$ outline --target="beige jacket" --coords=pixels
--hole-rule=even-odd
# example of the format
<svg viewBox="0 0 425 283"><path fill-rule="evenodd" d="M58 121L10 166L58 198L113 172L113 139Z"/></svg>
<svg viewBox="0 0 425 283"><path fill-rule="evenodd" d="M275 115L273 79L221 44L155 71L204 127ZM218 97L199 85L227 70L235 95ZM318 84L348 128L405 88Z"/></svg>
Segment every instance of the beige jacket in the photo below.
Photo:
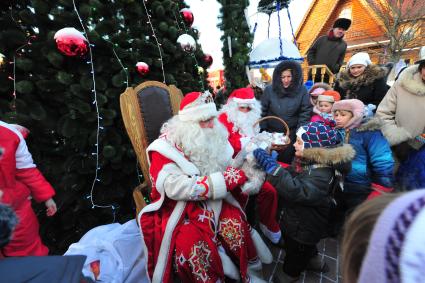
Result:
<svg viewBox="0 0 425 283"><path fill-rule="evenodd" d="M384 125L382 131L384 135L391 145L397 145L407 140L412 147L418 148L418 144L414 141L415 137L425 132L425 84L422 80L418 71L418 65L413 65L402 72L399 78L389 90L377 109L376 116L384 121Z"/></svg>

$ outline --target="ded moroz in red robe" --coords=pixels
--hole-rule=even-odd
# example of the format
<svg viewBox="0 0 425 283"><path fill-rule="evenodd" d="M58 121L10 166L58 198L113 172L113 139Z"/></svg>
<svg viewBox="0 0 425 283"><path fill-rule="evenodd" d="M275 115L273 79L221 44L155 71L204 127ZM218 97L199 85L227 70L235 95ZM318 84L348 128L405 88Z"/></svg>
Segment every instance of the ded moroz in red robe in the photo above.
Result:
<svg viewBox="0 0 425 283"><path fill-rule="evenodd" d="M176 272L183 282L215 282L224 280L224 275L230 278L240 279L244 282L250 281L249 268L255 266L261 269L261 264L257 256L264 262L271 262L272 258L270 253L255 231L247 223L244 214L237 201L228 193L222 172L213 173L207 176L202 176L196 166L188 160L178 148L170 143L163 135L148 147L147 152L150 163L150 176L152 183L152 203L148 205L140 212L138 219L141 228L147 261L147 270L149 278L154 282L172 282ZM226 154L231 158L233 151L229 143Z"/></svg>

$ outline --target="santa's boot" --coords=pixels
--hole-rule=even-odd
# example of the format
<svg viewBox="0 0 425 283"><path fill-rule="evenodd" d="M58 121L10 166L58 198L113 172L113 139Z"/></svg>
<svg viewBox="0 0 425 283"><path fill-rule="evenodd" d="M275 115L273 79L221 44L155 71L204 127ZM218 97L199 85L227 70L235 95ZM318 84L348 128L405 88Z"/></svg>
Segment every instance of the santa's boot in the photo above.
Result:
<svg viewBox="0 0 425 283"><path fill-rule="evenodd" d="M262 269L262 265L260 261L258 261L254 263L250 263L248 266L247 273L249 277L250 281L248 282L257 283L264 283L268 282L263 279Z"/></svg>

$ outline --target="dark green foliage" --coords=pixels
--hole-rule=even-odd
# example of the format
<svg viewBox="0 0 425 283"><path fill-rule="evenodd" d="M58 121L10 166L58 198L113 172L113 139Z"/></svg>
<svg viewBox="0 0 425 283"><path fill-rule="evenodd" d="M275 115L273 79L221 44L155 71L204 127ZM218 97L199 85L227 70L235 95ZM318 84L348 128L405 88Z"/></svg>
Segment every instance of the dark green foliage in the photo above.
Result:
<svg viewBox="0 0 425 283"><path fill-rule="evenodd" d="M112 222L114 218L111 208L92 208L89 196L95 172L95 159L97 128L97 117L92 94L93 84L88 54L82 57L67 57L59 52L53 39L55 32L64 27L72 27L83 31L73 7L72 0L10 0L11 10L6 6L0 11L0 53L4 54L7 62L0 70L0 120L21 124L31 130L27 142L36 164L57 191L56 200L59 210L54 218L46 218L43 204L36 205L41 224L40 233L53 254L62 254L72 242L77 242L86 231L96 226ZM142 1L122 0L109 1L89 0L75 1L84 24L88 27L88 37L92 45L97 97L102 129L99 135L99 180L95 186L93 198L97 205L113 204L116 208L116 221L122 222L134 217L132 190L138 183L135 154L125 131L120 112L119 97L126 87L126 74L113 53L113 48L128 71L129 86L135 86L147 80L163 81L158 49L149 25ZM176 42L178 36L186 32L178 11L186 6L182 0L156 0L146 2L163 54L166 84L176 84L184 93L202 90L202 81L207 87L206 74L199 76L194 57L182 51ZM137 73L135 66L140 60L150 65L150 73L143 77ZM12 101L13 83L8 77L13 75L13 58L16 54L16 101ZM199 45L195 55L199 62L204 55ZM197 34L189 27L187 32L197 39ZM30 45L25 45L32 35L36 36ZM11 107L13 103L16 107L16 111Z"/></svg>
<svg viewBox="0 0 425 283"><path fill-rule="evenodd" d="M245 0L217 0L222 4L221 13L221 22L218 26L224 33L221 39L223 43L223 60L225 69L224 74L226 81L226 88L227 96L232 90L243 87L250 84L246 75L245 66L248 64L249 58L250 47L252 43L253 37L245 20L244 9L249 5L249 1ZM232 57L230 57L228 39L229 36L231 40Z"/></svg>

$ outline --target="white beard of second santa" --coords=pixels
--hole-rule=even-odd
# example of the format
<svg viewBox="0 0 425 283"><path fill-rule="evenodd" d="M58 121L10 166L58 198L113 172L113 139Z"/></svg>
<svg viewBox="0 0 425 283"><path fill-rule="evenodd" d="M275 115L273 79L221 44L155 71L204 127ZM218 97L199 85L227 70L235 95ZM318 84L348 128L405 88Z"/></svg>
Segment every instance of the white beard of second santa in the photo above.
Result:
<svg viewBox="0 0 425 283"><path fill-rule="evenodd" d="M229 122L233 122L234 126L232 130L236 132L239 131L239 133L247 137L251 137L259 133L260 129L258 124L254 127L255 122L261 117L261 106L257 103L251 105L251 111L245 113L238 110L238 105L234 102L232 102L227 105L223 106L223 111L225 111L227 115Z"/></svg>
<svg viewBox="0 0 425 283"><path fill-rule="evenodd" d="M182 122L176 116L165 125L165 130L167 134L167 139L176 144L190 161L195 164L200 171L202 175L208 175L216 172L220 172L224 171L231 161L231 154L226 154L228 143L228 134L225 127L215 119L213 128L201 128L198 122Z"/></svg>

